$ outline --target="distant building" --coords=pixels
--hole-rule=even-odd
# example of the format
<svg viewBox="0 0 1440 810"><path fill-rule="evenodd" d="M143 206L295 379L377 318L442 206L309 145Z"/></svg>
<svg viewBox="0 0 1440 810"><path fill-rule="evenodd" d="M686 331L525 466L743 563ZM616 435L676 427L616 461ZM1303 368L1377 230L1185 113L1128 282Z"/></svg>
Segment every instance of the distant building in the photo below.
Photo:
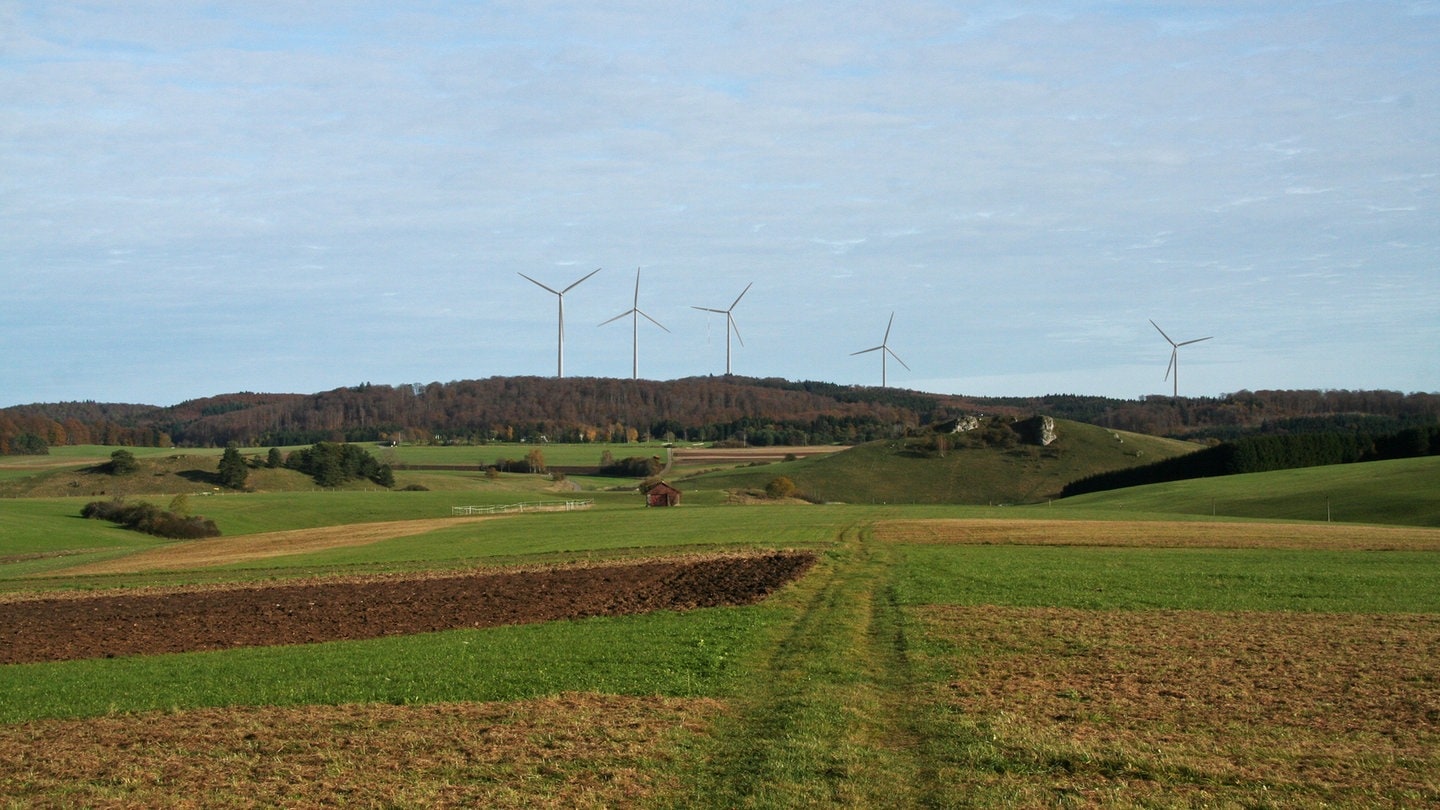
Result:
<svg viewBox="0 0 1440 810"><path fill-rule="evenodd" d="M647 507L663 507L676 506L680 503L681 491L662 481L649 487L645 492Z"/></svg>

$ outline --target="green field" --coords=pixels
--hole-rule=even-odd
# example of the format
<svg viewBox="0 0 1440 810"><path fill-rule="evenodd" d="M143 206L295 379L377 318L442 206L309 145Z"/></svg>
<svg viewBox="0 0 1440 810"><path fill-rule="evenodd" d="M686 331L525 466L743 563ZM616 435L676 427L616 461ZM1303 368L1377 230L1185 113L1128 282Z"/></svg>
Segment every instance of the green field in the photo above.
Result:
<svg viewBox="0 0 1440 810"><path fill-rule="evenodd" d="M1429 457L1339 465L1191 480L1075 496L1057 504L1067 509L1103 509L1184 515L1216 515L1253 518L1400 524L1440 527L1440 457Z"/></svg>
<svg viewBox="0 0 1440 810"><path fill-rule="evenodd" d="M356 803L397 805L457 802L515 806L567 803L669 807L1308 806L1426 806L1440 802L1440 685L1432 666L1440 641L1440 538L1433 462L1426 459L1199 481L1025 506L727 505L713 476L682 483L687 500L676 510L644 509L634 492L586 491L597 503L588 511L514 515L373 542L198 569L78 575L71 568L179 546L77 517L85 498L0 498L0 593L199 582L269 582L299 576L457 569L746 549L805 548L821 553L812 573L759 605L282 647L0 666L0 762L13 762L46 734L78 746L103 723L139 741L197 718L219 733L168 741L152 763L146 746L84 748L88 771L0 765L0 797L10 804L176 804L187 767L221 774L220 803L246 803L246 794L310 772ZM191 497L191 509L218 522L228 543L275 532L383 522L445 519L453 505L564 497L540 477L437 476L464 483L449 491L282 491ZM486 727L425 756L386 754L409 781L397 789L343 752L360 720L266 725L281 707L402 707L407 714L384 716L380 733L410 751L435 728L423 708L479 703L510 706ZM574 746L564 712L530 726L533 700L596 701L595 694L690 708L691 724L643 740L621 771L604 755ZM1112 544L1105 535L1112 520L1149 521L1155 542ZM1417 528L1337 526L1314 514L1315 494L1329 494L1332 519ZM293 770L257 771L256 736L282 738L265 755ZM622 729L589 717L598 746L630 740ZM576 800L567 790L596 767L612 775ZM1308 518L1267 535L1238 528ZM515 734L508 758L491 756L500 733ZM816 464L817 460L753 468L764 473ZM940 527L930 534L899 531L901 524ZM971 524L987 526L983 539L966 539Z"/></svg>

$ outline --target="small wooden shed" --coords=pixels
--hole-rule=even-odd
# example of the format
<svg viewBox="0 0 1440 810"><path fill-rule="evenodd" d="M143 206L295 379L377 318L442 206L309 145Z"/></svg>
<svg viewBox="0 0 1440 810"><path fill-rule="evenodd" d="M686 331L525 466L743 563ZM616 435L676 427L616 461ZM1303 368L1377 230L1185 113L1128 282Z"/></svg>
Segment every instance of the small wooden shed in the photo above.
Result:
<svg viewBox="0 0 1440 810"><path fill-rule="evenodd" d="M647 507L665 507L676 506L680 503L681 491L665 482L661 481L652 485L645 491Z"/></svg>

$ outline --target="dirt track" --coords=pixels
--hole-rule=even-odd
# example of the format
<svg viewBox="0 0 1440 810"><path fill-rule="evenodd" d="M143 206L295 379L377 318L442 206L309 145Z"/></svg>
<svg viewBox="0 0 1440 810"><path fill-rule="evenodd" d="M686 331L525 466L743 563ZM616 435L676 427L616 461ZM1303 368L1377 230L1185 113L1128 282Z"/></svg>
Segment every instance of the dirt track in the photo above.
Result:
<svg viewBox="0 0 1440 810"><path fill-rule="evenodd" d="M409 578L392 577L289 585L27 599L0 604L0 664L321 642L598 616L754 603L806 572L816 559L809 553L779 553L716 557L530 571L489 572Z"/></svg>
<svg viewBox="0 0 1440 810"><path fill-rule="evenodd" d="M223 565L273 557L316 552L334 548L357 546L493 519L493 517L449 517L430 519L351 524L274 532L173 543L114 559L91 563L66 569L65 575L129 573L150 570L176 570Z"/></svg>

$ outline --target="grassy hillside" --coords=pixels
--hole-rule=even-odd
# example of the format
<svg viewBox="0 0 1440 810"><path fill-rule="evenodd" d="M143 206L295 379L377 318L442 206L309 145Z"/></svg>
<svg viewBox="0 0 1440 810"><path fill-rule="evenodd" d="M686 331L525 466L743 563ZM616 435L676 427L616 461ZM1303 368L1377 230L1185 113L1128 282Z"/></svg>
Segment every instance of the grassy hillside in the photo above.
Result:
<svg viewBox="0 0 1440 810"><path fill-rule="evenodd" d="M91 445L59 448L47 456L3 457L0 461L0 498L100 497L216 493L219 489L218 464L222 449L124 448L136 457L139 467L136 472L116 477L102 469L116 448ZM370 443L359 444L384 464L433 464L477 467L500 458L523 459L534 447L521 444L499 444L488 447L424 447L381 448ZM542 477L505 474L491 480L477 470L400 470L396 471L396 489L417 485L432 490L465 491L504 489L537 490L550 486ZM241 454L248 460L262 465L250 469L244 489L260 492L313 492L321 489L309 475L283 468L268 469L263 464L268 448L245 448ZM598 464L601 453L608 449L617 456L665 453L664 447L633 445L551 445L544 448L548 464ZM341 487L352 490L373 490L378 486L368 481L355 481ZM604 479L606 485L624 482Z"/></svg>
<svg viewBox="0 0 1440 810"><path fill-rule="evenodd" d="M1056 503L1057 507L1198 515L1213 515L1270 519L1379 523L1440 527L1440 457L1419 458L1359 463L1180 481L1077 496Z"/></svg>
<svg viewBox="0 0 1440 810"><path fill-rule="evenodd" d="M902 439L874 442L826 456L707 474L690 479L688 487L760 490L776 476L787 476L796 483L799 492L812 499L856 503L916 503L1011 504L1040 502L1056 496L1066 482L1102 471L1133 466L1194 451L1200 446L1182 441L1116 431L1076 422L1056 420L1057 440L1047 447L1035 445L956 447L939 456L922 448L923 439Z"/></svg>

